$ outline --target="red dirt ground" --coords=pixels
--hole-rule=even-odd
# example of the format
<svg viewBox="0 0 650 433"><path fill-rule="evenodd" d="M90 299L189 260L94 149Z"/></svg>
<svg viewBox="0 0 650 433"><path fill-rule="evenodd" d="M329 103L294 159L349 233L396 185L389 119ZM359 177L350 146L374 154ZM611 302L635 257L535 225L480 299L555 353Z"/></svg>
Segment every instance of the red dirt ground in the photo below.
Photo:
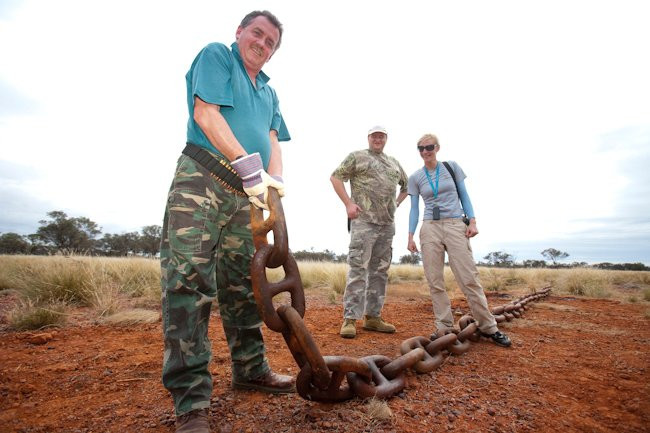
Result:
<svg viewBox="0 0 650 433"><path fill-rule="evenodd" d="M508 350L482 340L461 356L450 356L438 370L421 376L409 371L406 390L386 402L393 415L385 421L369 416L369 402L356 399L336 405L305 401L297 395L273 396L255 392L230 390L230 358L217 312L212 321L214 391L212 409L215 432L497 432L650 432L650 383L648 373L650 357L650 320L645 313L647 306L614 301L551 296L547 299L527 304L532 307L522 317L502 326L514 342ZM160 323L127 327L103 326L88 320L58 329L46 344L29 343L32 333L0 331L0 432L173 432L172 401L160 382L162 344ZM396 325L399 331L392 335L370 333L360 329L356 340L344 340L337 336L342 314L341 303L329 304L326 294L308 293L305 321L324 355L366 356L377 353L396 358L401 340L417 335L430 336L433 324L430 301L414 285L390 286L383 317ZM275 371L296 375L298 371L281 335L264 328L268 357ZM488 294L491 307L507 303L511 297ZM456 299L454 308L467 313L465 302Z"/></svg>

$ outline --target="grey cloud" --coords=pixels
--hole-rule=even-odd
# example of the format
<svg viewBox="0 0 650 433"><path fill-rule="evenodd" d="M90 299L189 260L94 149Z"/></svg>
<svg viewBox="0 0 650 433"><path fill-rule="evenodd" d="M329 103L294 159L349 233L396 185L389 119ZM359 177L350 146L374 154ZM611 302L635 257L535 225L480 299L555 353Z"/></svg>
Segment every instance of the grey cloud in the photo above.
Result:
<svg viewBox="0 0 650 433"><path fill-rule="evenodd" d="M492 251L502 250L514 255L517 261L522 261L528 259L543 259L540 252L548 248L555 248L571 254L564 262L585 262L589 263L610 262L617 263L628 262L633 263L640 262L650 266L650 219L646 217L636 216L625 218L614 218L597 220L599 227L591 227L564 237L555 237L540 241L507 242L497 246ZM596 220L581 219L573 222L581 222L591 226ZM477 252L475 259L479 260L489 252Z"/></svg>
<svg viewBox="0 0 650 433"><path fill-rule="evenodd" d="M4 160L0 160L0 181L2 184L6 184L6 182L17 181L24 181L30 179L34 180L35 176L34 171L30 167L12 162Z"/></svg>
<svg viewBox="0 0 650 433"><path fill-rule="evenodd" d="M20 0L4 0L0 2L0 19L5 19L10 18L13 12L17 7L20 2L18 1Z"/></svg>
<svg viewBox="0 0 650 433"><path fill-rule="evenodd" d="M4 211L0 215L0 232L4 233L9 232L15 232L24 235L34 233L39 226L38 221L46 218L46 213L55 209L52 204L32 196L28 196L14 188L7 188L1 185L0 190L0 202Z"/></svg>
<svg viewBox="0 0 650 433"><path fill-rule="evenodd" d="M35 232L38 227L38 221L45 218L47 212L55 209L53 204L25 191L22 185L29 179L34 180L35 176L32 170L28 167L6 161L0 161L0 205L2 209L0 216L0 232L15 232L21 234L30 234Z"/></svg>
<svg viewBox="0 0 650 433"><path fill-rule="evenodd" d="M614 151L646 149L650 141L650 125L645 124L643 125L634 125L619 129L602 135L598 150L603 152Z"/></svg>
<svg viewBox="0 0 650 433"><path fill-rule="evenodd" d="M627 216L633 217L637 216L641 217L650 218L650 138L649 138L642 151L633 158L625 160L621 165L622 174L624 174L628 181L628 185L621 191L621 195L618 204L618 213Z"/></svg>
<svg viewBox="0 0 650 433"><path fill-rule="evenodd" d="M36 112L38 110L38 106L37 102L25 96L19 91L0 78L0 117L31 114Z"/></svg>

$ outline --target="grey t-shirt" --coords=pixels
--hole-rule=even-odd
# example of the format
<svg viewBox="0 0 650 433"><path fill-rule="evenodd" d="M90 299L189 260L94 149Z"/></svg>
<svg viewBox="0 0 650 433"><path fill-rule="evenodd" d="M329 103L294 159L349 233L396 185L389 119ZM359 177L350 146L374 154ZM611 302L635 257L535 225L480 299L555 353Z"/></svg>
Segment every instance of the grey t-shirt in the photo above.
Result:
<svg viewBox="0 0 650 433"><path fill-rule="evenodd" d="M442 162L438 161L438 166L440 167L438 185L438 195L435 200L433 196L433 191L424 171L425 167L421 167L410 176L408 180L408 195L421 195L425 205L423 220L429 220L433 219L433 207L438 206L440 210L440 218L456 218L462 216L463 212L459 198L453 179ZM457 181L465 180L466 176L461 167L455 161L448 161L456 176ZM436 169L428 170L432 183L436 185Z"/></svg>

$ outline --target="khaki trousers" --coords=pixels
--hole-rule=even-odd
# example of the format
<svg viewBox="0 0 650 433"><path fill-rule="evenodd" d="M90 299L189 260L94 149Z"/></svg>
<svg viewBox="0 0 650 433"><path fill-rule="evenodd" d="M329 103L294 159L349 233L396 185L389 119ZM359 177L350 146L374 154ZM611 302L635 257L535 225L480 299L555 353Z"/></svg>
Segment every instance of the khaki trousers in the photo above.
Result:
<svg viewBox="0 0 650 433"><path fill-rule="evenodd" d="M388 273L392 258L392 242L395 232L394 224L380 225L354 219L351 223L351 238L349 248L348 260L349 268L345 292L343 300L344 308L344 319L361 319L364 314L373 317L380 317L384 305Z"/></svg>
<svg viewBox="0 0 650 433"><path fill-rule="evenodd" d="M469 240L465 235L466 226L460 218L450 218L438 220L425 220L420 233L421 250L425 275L429 285L435 319L436 328L441 331L452 328L454 324L450 300L445 290L444 281L444 265L445 251L447 252L451 269L460 288L466 297L472 314L482 332L492 334L498 330L495 319L488 307L487 300L479 280L479 275L473 257Z"/></svg>

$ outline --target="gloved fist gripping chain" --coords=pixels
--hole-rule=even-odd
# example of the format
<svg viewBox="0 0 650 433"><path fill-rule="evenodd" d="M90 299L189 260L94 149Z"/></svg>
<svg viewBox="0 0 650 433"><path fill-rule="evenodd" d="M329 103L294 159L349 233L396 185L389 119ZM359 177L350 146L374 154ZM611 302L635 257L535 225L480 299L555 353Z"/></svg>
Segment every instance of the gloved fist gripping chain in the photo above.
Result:
<svg viewBox="0 0 650 433"><path fill-rule="evenodd" d="M284 185L280 176L271 176L264 170L261 158L259 153L253 153L231 162L232 167L235 169L242 180L244 191L249 196L249 200L252 204L261 209L268 210L267 200L269 187L274 187L282 198L284 195Z"/></svg>

